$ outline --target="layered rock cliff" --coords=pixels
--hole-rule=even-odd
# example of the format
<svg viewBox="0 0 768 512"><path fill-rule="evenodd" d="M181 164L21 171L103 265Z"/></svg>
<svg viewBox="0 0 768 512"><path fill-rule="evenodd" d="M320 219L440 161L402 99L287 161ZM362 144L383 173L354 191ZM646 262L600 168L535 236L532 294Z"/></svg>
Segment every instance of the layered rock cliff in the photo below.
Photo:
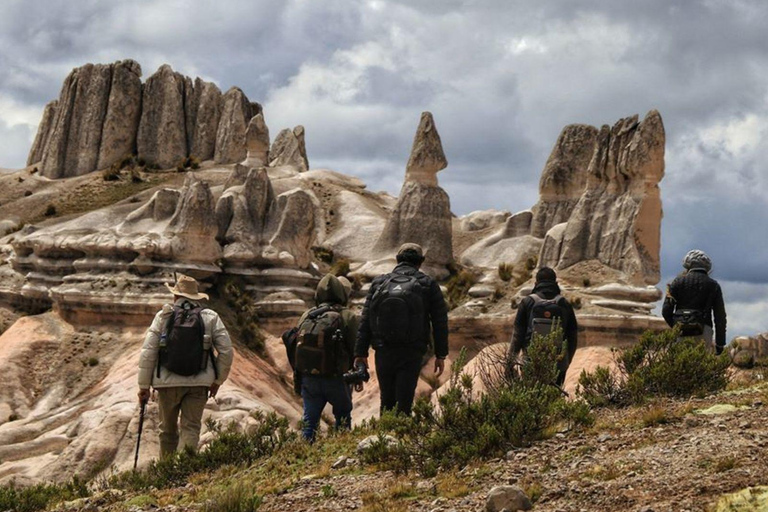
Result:
<svg viewBox="0 0 768 512"><path fill-rule="evenodd" d="M187 156L203 160L215 159L217 163L233 163L243 160L246 154L245 133L251 118L261 112L261 105L251 102L239 88L232 88L223 96L215 84L183 76L167 65L162 66L142 85L140 65L131 59L107 65L88 64L73 70L65 80L59 98L47 105L28 159L28 165L38 164L43 175L52 179L83 175L96 170L107 168L129 155L136 155L151 167L166 168L174 166Z"/></svg>

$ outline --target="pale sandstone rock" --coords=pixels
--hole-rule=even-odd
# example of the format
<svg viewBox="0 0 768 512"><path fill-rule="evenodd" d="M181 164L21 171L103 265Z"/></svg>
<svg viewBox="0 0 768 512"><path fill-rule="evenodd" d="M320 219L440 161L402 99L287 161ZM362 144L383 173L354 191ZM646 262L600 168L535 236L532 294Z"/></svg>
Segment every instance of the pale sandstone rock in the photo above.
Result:
<svg viewBox="0 0 768 512"><path fill-rule="evenodd" d="M484 210L482 211L474 211L460 218L460 223L461 229L468 232L475 231L479 231L502 224L512 215L508 211L488 210Z"/></svg>
<svg viewBox="0 0 768 512"><path fill-rule="evenodd" d="M28 166L41 162L43 158L43 154L51 135L58 106L58 100L53 100L46 105L44 109L43 116L39 125L37 133L29 154L27 162Z"/></svg>
<svg viewBox="0 0 768 512"><path fill-rule="evenodd" d="M217 261L221 255L221 248L216 239L218 227L216 221L213 197L208 184L198 180L192 174L188 174L178 204L166 230L166 234L173 238L171 243L174 260L211 263Z"/></svg>
<svg viewBox="0 0 768 512"><path fill-rule="evenodd" d="M254 112L254 108L240 88L232 87L223 95L223 106L216 137L216 144L214 158L215 163L233 163L243 161L246 157L246 131L251 118L260 112Z"/></svg>
<svg viewBox="0 0 768 512"><path fill-rule="evenodd" d="M492 488L488 495L485 508L486 512L501 512L505 511L512 512L526 510L530 510L533 506L530 500L523 490L517 486L503 485Z"/></svg>
<svg viewBox="0 0 768 512"><path fill-rule="evenodd" d="M549 229L546 234L541 249L538 260L540 266L547 266L554 267L559 260L562 252L564 239L567 223L560 223Z"/></svg>
<svg viewBox="0 0 768 512"><path fill-rule="evenodd" d="M180 191L173 189L164 188L157 191L148 202L127 216L124 225L135 223L148 219L155 223L171 218L175 212L181 195Z"/></svg>
<svg viewBox="0 0 768 512"><path fill-rule="evenodd" d="M429 264L438 266L447 264L453 261L452 237L452 215L450 209L450 200L447 193L437 185L436 173L447 165L442 149L439 136L430 113L426 112L422 115L414 140L411 154L406 172L406 178L395 208L389 218L383 232L375 245L374 250L383 255L392 255L401 244L408 242L418 243L425 249L426 257Z"/></svg>
<svg viewBox="0 0 768 512"><path fill-rule="evenodd" d="M543 170L539 185L540 200L533 209L532 230L533 236L542 238L550 228L557 224L567 221L585 189L587 178L587 169L594 153L598 130L593 126L575 124L566 126L562 131Z"/></svg>
<svg viewBox="0 0 768 512"><path fill-rule="evenodd" d="M258 114L250 120L246 133L246 141L247 155L242 164L248 167L264 167L268 165L269 161L269 150L270 144L269 131L264 119L263 114Z"/></svg>
<svg viewBox="0 0 768 512"><path fill-rule="evenodd" d="M104 121L98 159L97 170L109 167L127 155L133 155L136 150L136 139L141 116L142 94L141 76L142 72L140 65L133 60L119 61L112 65L112 73L107 112Z"/></svg>
<svg viewBox="0 0 768 512"><path fill-rule="evenodd" d="M138 156L151 165L167 168L177 165L180 161L188 156L185 112L184 108L185 86L185 79L181 74L174 72L169 65L163 65L145 82L143 93L142 114L137 137Z"/></svg>
<svg viewBox="0 0 768 512"><path fill-rule="evenodd" d="M661 276L659 264L661 203L658 185L664 174L664 128L658 111L651 111L641 123L636 116L620 120L612 129L605 125L601 130L590 166L585 192L573 210L566 226L561 254L556 263L552 260L546 260L558 268L566 268L582 260L596 259L608 266L623 271L633 283L656 284Z"/></svg>
<svg viewBox="0 0 768 512"><path fill-rule="evenodd" d="M768 359L768 333L762 333L754 336L741 336L737 337L731 342L729 352L733 360L734 364L740 367L752 367L758 361L763 362Z"/></svg>
<svg viewBox="0 0 768 512"><path fill-rule="evenodd" d="M215 84L196 78L193 86L188 78L185 86L187 90L186 103L186 122L187 142L189 150L189 156L193 156L202 161L213 159L215 152L217 132L222 112L223 102L223 96L220 90Z"/></svg>
<svg viewBox="0 0 768 512"><path fill-rule="evenodd" d="M503 227L500 232L481 240L462 253L460 260L463 265L496 269L500 263L512 264L518 268L524 265L527 260L538 255L542 245L542 240L528 235L511 238L504 236Z"/></svg>
<svg viewBox="0 0 768 512"><path fill-rule="evenodd" d="M287 166L296 168L301 172L306 172L309 168L305 145L304 129L303 126L297 126L292 130L288 129L284 129L280 131L275 139L269 152L270 163L270 167L274 167Z"/></svg>
<svg viewBox="0 0 768 512"><path fill-rule="evenodd" d="M316 241L322 242L319 236L324 229L322 217L317 218L316 213L319 209L319 202L313 193L300 189L295 189L279 195L277 199L275 219L277 223L274 232L269 241L269 247L264 251L264 256L269 259L285 262L289 264L293 262L300 268L307 268L312 260L311 247L315 245Z"/></svg>

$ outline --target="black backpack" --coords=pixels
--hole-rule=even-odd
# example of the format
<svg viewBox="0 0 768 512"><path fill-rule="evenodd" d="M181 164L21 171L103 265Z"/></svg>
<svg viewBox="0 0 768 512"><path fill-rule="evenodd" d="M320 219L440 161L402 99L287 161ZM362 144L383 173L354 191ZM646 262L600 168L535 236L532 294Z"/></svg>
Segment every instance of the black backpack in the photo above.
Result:
<svg viewBox="0 0 768 512"><path fill-rule="evenodd" d="M298 327L295 337L295 354L293 358L295 371L302 374L326 377L340 376L351 368L352 356L351 351L345 341L343 333L344 323L341 313L341 308L325 305L310 311L305 319ZM294 344L289 341L290 346ZM289 353L289 362L291 358Z"/></svg>
<svg viewBox="0 0 768 512"><path fill-rule="evenodd" d="M206 349L204 341L205 327L201 315L203 308L187 302L180 305L174 305L173 309L160 340L157 374L159 378L161 366L173 373L183 376L193 376L205 370L208 365L208 358L212 351L212 346Z"/></svg>
<svg viewBox="0 0 768 512"><path fill-rule="evenodd" d="M683 309L679 310L676 310L673 314L674 326L680 326L680 336L699 336L703 334L705 322L705 315L701 310L687 309Z"/></svg>
<svg viewBox="0 0 768 512"><path fill-rule="evenodd" d="M536 294L530 295L534 302L529 315L528 328L526 335L526 340L529 344L534 334L544 336L549 335L558 325L561 329L561 338L555 341L563 342L563 309L558 303L562 296L558 294L553 299L545 299Z"/></svg>
<svg viewBox="0 0 768 512"><path fill-rule="evenodd" d="M414 344L425 341L427 336L425 332L425 309L423 297L423 288L415 274L409 274L391 273L383 282L374 293L370 305L370 324L374 339L380 345L401 345Z"/></svg>

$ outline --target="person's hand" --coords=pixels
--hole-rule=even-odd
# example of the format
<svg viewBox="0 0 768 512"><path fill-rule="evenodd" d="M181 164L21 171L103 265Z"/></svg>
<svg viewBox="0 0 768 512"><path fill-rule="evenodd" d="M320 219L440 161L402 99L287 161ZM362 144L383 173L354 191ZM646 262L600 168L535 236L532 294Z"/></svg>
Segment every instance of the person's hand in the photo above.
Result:
<svg viewBox="0 0 768 512"><path fill-rule="evenodd" d="M364 388L364 384L361 382L359 382L354 384L354 391L358 392L362 392Z"/></svg>
<svg viewBox="0 0 768 512"><path fill-rule="evenodd" d="M211 398L215 398L220 386L219 384L213 383L209 388L209 397Z"/></svg>
<svg viewBox="0 0 768 512"><path fill-rule="evenodd" d="M436 358L434 368L435 376L438 377L442 375L444 371L445 367L445 360L442 358Z"/></svg>
<svg viewBox="0 0 768 512"><path fill-rule="evenodd" d="M359 363L364 365L367 369L369 367L368 362L368 357L355 357L353 365L357 365Z"/></svg>
<svg viewBox="0 0 768 512"><path fill-rule="evenodd" d="M150 390L148 389L140 389L138 393L138 395L139 403L142 405L146 404L149 400L150 396Z"/></svg>

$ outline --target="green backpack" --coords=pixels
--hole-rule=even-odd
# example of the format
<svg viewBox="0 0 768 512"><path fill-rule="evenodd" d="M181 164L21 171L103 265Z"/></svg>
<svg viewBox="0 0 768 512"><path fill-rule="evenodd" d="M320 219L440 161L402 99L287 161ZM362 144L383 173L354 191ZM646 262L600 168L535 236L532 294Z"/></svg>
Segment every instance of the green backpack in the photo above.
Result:
<svg viewBox="0 0 768 512"><path fill-rule="evenodd" d="M306 318L298 327L295 355L295 370L301 374L325 377L342 376L351 366L351 353L344 340L343 331L344 322L341 313L341 308L332 306L322 306L309 312Z"/></svg>

